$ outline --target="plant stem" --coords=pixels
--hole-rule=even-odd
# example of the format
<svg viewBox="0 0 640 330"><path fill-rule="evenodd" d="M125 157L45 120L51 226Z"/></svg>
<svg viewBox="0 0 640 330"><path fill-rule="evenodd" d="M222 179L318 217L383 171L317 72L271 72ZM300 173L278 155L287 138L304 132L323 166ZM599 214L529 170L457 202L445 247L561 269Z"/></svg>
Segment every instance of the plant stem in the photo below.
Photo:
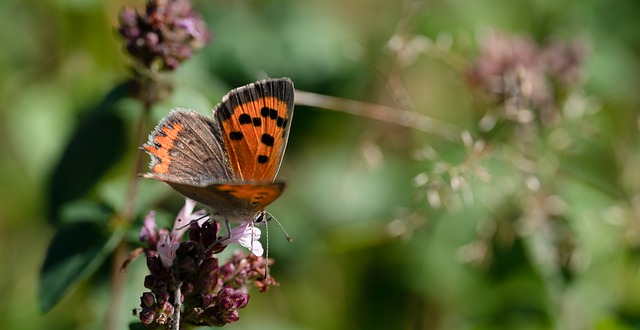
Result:
<svg viewBox="0 0 640 330"><path fill-rule="evenodd" d="M180 322L181 310L181 288L182 282L178 283L178 284L174 294L174 328L178 330L182 329Z"/></svg>
<svg viewBox="0 0 640 330"><path fill-rule="evenodd" d="M115 330L120 328L120 323L122 308L122 300L126 282L126 274L122 270L122 265L127 259L129 252L129 246L124 238L118 245L114 253L112 269L112 275L110 297L110 303L105 325L105 330ZM127 226L132 220L134 216L136 200L139 183L139 174L142 168L143 162L142 152L136 152L135 157L135 165L130 178L125 201L120 217L120 226ZM152 86L146 83L146 89L143 93L143 107L137 131L136 146L141 145L146 137L146 127L151 107L153 103L148 96Z"/></svg>
<svg viewBox="0 0 640 330"><path fill-rule="evenodd" d="M296 90L296 104L322 108L329 110L340 111L354 115L365 117L415 129L423 132L428 133L453 141L459 141L462 130L456 126L415 112L381 105L368 103Z"/></svg>

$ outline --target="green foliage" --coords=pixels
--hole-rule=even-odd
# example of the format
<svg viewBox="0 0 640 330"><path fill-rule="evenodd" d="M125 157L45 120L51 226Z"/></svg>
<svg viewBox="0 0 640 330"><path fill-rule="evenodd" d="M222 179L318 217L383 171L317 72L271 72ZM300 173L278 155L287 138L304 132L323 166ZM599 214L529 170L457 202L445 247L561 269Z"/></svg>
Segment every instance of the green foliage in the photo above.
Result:
<svg viewBox="0 0 640 330"><path fill-rule="evenodd" d="M118 232L108 234L97 224L89 222L77 222L63 227L53 238L48 249L40 274L38 301L42 311L49 311L68 292L70 288L91 275L107 258L113 251L121 236Z"/></svg>
<svg viewBox="0 0 640 330"><path fill-rule="evenodd" d="M126 133L124 121L120 118L115 110L117 102L127 94L127 85L121 84L113 89L102 102L88 112L82 120L77 124L76 129L53 172L50 177L49 190L47 195L49 199L49 218L52 223L57 224L61 221L58 213L61 207L67 203L84 196L95 186L98 180L123 156L126 145Z"/></svg>
<svg viewBox="0 0 640 330"><path fill-rule="evenodd" d="M269 210L295 239L289 245L272 222L269 226L269 255L277 261L270 270L281 285L264 294L251 293L251 303L230 328L317 329L636 329L640 324L640 277L638 272L640 237L640 160L638 126L640 61L638 3L631 1L514 2L510 1L277 1L196 1L212 35L212 42L177 69L160 90L161 101L154 103L145 122L139 90L120 82L134 74L115 28L122 1L8 1L0 3L0 32L5 44L0 59L0 181L0 259L7 269L0 274L4 303L0 304L1 328L102 328L106 317L113 271L113 252L122 241L134 249L142 219L152 208L169 226L182 204L182 198L164 185L142 179L134 201L128 200L133 173L145 171L146 155L137 169L139 127L145 127L141 139L173 106L190 107L206 115L229 89L265 77L290 76L299 90L365 103L335 102L313 103L314 99L299 92L288 148L278 177L288 181L287 191ZM505 44L520 42L518 52L533 44L539 56L554 43L585 45L576 80L567 81L550 66L522 66L485 75L471 70L484 62L487 49L499 52ZM125 299L111 307L122 310L116 328L141 328L130 311L141 304L137 297L145 276L132 271L137 287L127 286ZM526 92L540 71L544 95ZM391 111L392 117L376 116L377 111ZM498 75L505 85L490 85ZM496 94L495 86L511 86Z"/></svg>

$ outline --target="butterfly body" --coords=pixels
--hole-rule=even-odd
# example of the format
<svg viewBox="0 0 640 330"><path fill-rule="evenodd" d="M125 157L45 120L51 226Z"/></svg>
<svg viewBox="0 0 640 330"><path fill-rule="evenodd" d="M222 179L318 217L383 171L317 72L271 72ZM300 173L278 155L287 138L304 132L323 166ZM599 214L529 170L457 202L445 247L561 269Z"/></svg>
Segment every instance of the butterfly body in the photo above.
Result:
<svg viewBox="0 0 640 330"><path fill-rule="evenodd" d="M178 192L209 207L214 215L219 215L230 221L253 221L264 208L280 196L285 186L285 182L274 182L284 154L293 112L293 83L287 78L260 80L259 81L230 91L214 109L214 119L190 110L180 109L172 110L156 127L143 147L151 156L150 171L143 176L165 182Z"/></svg>

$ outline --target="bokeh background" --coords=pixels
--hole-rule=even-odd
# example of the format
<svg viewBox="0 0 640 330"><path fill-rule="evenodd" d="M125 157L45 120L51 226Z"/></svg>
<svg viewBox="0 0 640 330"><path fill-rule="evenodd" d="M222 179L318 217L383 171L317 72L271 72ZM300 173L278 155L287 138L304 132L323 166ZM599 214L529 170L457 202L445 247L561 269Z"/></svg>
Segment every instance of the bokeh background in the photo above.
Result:
<svg viewBox="0 0 640 330"><path fill-rule="evenodd" d="M214 37L210 43L173 74L173 90L168 99L154 106L148 129L176 105L207 113L229 89L266 77L290 76L299 90L365 102L349 115L349 103L310 105L309 95L298 100L287 151L279 176L290 182L285 195L269 208L295 240L289 245L276 226L269 226L269 253L276 261L271 272L281 284L264 295L252 290L250 303L230 329L634 329L640 327L640 162L638 126L640 99L640 2L628 0L540 1L436 0L430 1L340 0L308 1L282 0L206 1L195 1ZM0 2L0 265L0 329L101 329L109 306L111 261L108 257L47 314L38 309L38 277L48 246L60 225L50 220L51 176L83 118L115 87L129 77L130 61L115 30L123 5L143 8L144 1L62 0L8 0ZM551 83L551 120L533 107L528 110L533 119L508 117L505 102L493 101L486 89L475 88L468 71L482 59L483 44L491 34L528 41L517 47L544 47L550 40L579 45L578 77L570 83ZM135 137L141 107L136 100L126 99L117 101L118 115L126 123L125 130L105 134L121 151L97 183L77 198L103 203L114 210L122 210L137 148ZM153 207L168 218L181 208L181 197L160 183L142 182L136 219ZM130 311L138 306L146 267L140 259L129 268L122 327L137 320ZM399 114L383 120L369 118L380 109L368 104L376 104L438 120L435 126L421 125L421 116L398 125ZM79 164L95 167L92 154L75 155ZM68 182L57 180L55 184L63 188Z"/></svg>

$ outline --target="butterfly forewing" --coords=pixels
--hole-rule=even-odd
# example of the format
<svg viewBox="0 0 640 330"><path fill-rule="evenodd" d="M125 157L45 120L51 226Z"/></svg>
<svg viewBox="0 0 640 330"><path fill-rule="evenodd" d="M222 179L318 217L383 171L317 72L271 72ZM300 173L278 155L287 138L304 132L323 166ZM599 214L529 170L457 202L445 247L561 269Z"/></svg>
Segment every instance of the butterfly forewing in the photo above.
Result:
<svg viewBox="0 0 640 330"><path fill-rule="evenodd" d="M153 133L149 136L149 140L143 147L145 151L151 155L150 172L144 176L168 182L196 185L202 182L209 182L213 181L222 182L230 181L234 176L227 157L223 140L220 135L220 129L215 121L194 111L180 110L172 110L156 127Z"/></svg>
<svg viewBox="0 0 640 330"><path fill-rule="evenodd" d="M237 180L245 182L272 182L275 178L281 163L286 146L293 112L294 89L291 81L285 78L260 81L231 91L214 110L215 115L220 124L230 165Z"/></svg>

